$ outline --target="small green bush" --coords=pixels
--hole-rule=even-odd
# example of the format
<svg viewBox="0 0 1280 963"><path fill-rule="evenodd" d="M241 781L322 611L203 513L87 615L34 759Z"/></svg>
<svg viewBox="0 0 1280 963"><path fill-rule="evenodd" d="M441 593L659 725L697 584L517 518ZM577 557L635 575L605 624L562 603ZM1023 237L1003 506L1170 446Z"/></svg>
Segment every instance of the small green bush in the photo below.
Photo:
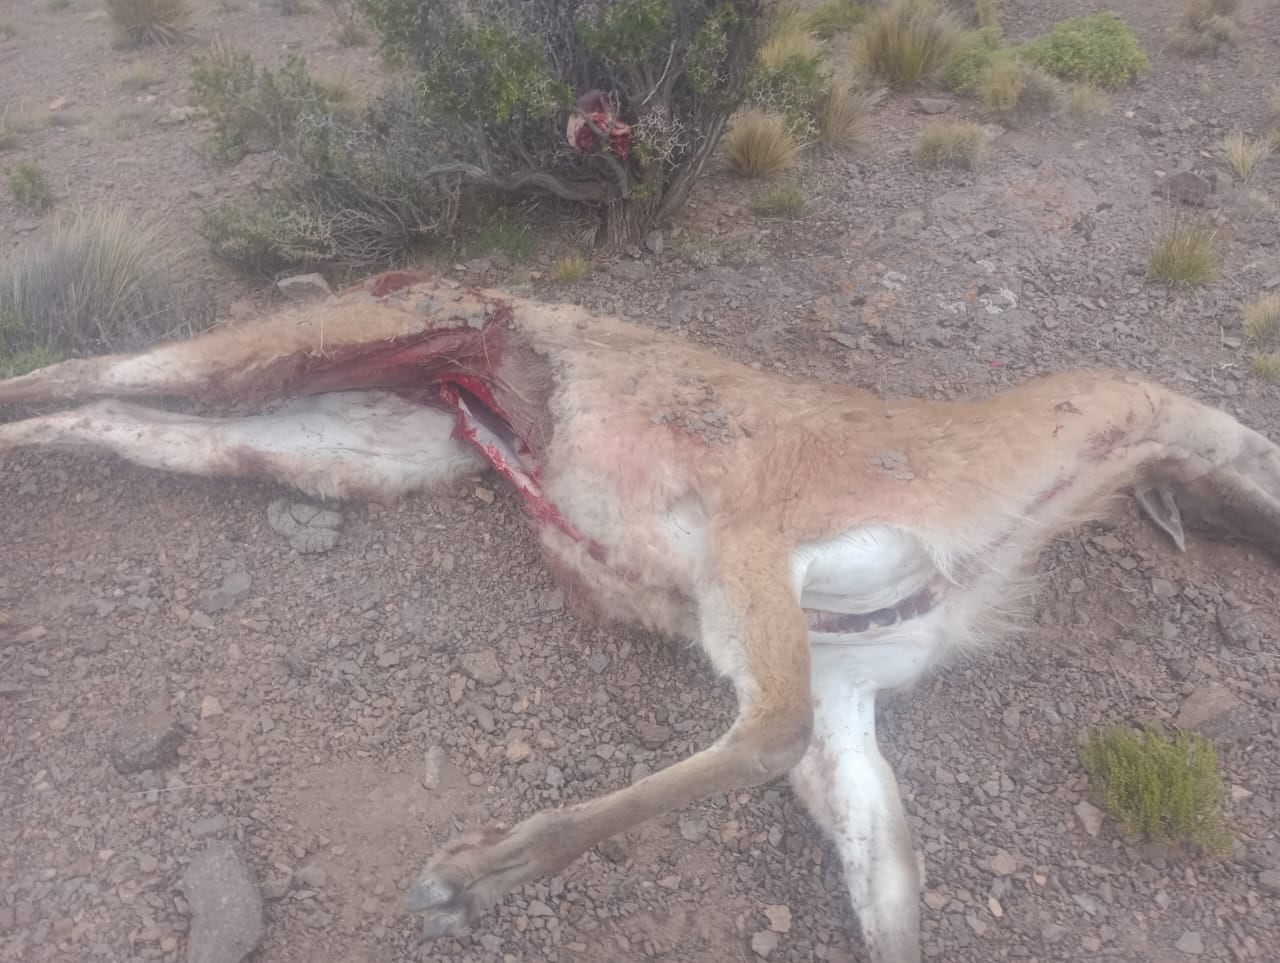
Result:
<svg viewBox="0 0 1280 963"><path fill-rule="evenodd" d="M942 75L942 83L947 89L962 93L976 93L982 73L993 63L1003 46L1003 33L997 27L968 31L963 35L957 52Z"/></svg>
<svg viewBox="0 0 1280 963"><path fill-rule="evenodd" d="M1085 81L1102 87L1114 89L1134 80L1149 67L1149 60L1130 27L1114 13L1109 11L1060 21L1048 35L1031 40L1017 48L1019 56L1062 79L1074 81Z"/></svg>
<svg viewBox="0 0 1280 963"><path fill-rule="evenodd" d="M1228 850L1230 839L1222 812L1223 790L1216 751L1210 741L1194 733L1180 732L1172 739L1149 727L1139 732L1122 726L1091 734L1082 749L1082 759L1091 780L1091 788L1098 801L1121 824L1128 835L1167 845L1191 843L1219 856Z"/></svg>
<svg viewBox="0 0 1280 963"><path fill-rule="evenodd" d="M494 254L501 254L515 262L525 261L534 255L535 240L530 223L515 220L511 215L503 213L492 217L479 227L467 248L468 256L475 257Z"/></svg>
<svg viewBox="0 0 1280 963"><path fill-rule="evenodd" d="M347 96L345 91L310 76L303 57L291 53L278 70L257 67L249 53L218 46L208 56L194 58L191 80L191 97L193 104L207 111L215 127L211 148L216 160L233 164L248 153L274 149L295 136L305 121L315 121L334 114Z"/></svg>
<svg viewBox="0 0 1280 963"><path fill-rule="evenodd" d="M1176 221L1156 240L1148 265L1148 277L1175 286L1188 287L1201 286L1217 279L1220 269L1217 233L1211 226L1193 221Z"/></svg>
<svg viewBox="0 0 1280 963"><path fill-rule="evenodd" d="M766 191L756 197L753 202L753 209L756 214L763 217L788 218L796 218L804 213L806 202L803 190L796 184L784 184Z"/></svg>
<svg viewBox="0 0 1280 963"><path fill-rule="evenodd" d="M16 165L8 174L8 185L13 198L19 205L34 211L45 211L53 206L54 196L47 175L35 164L24 162Z"/></svg>

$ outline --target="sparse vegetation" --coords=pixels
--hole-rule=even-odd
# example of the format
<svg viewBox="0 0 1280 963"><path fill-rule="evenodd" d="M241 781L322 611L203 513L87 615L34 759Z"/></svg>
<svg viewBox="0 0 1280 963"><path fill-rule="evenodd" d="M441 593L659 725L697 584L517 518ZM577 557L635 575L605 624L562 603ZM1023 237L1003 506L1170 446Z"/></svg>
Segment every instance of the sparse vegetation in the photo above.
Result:
<svg viewBox="0 0 1280 963"><path fill-rule="evenodd" d="M519 220L510 210L493 213L478 229L467 247L467 254L472 257L499 254L515 262L526 261L534 255L535 241L531 226L527 221Z"/></svg>
<svg viewBox="0 0 1280 963"><path fill-rule="evenodd" d="M1265 127L1269 129L1273 145L1280 148L1280 84L1276 84L1271 90L1268 96L1266 107Z"/></svg>
<svg viewBox="0 0 1280 963"><path fill-rule="evenodd" d="M805 209L805 196L803 190L797 184L784 184L770 189L757 196L753 202L753 209L756 214L764 217L793 218L801 216Z"/></svg>
<svg viewBox="0 0 1280 963"><path fill-rule="evenodd" d="M1273 352L1255 353L1251 359L1251 368L1254 374L1263 381L1275 381L1280 380L1280 353Z"/></svg>
<svg viewBox="0 0 1280 963"><path fill-rule="evenodd" d="M1114 13L1109 11L1060 21L1048 35L1034 39L1016 48L1018 55L1063 80L1088 82L1104 88L1116 88L1130 82L1149 68L1149 60L1130 27Z"/></svg>
<svg viewBox="0 0 1280 963"><path fill-rule="evenodd" d="M0 365L37 367L61 356L135 349L150 343L173 327L179 315L172 290L161 268L167 256L155 224L139 223L137 215L119 208L71 216L59 224L51 237L13 255L0 272Z"/></svg>
<svg viewBox="0 0 1280 963"><path fill-rule="evenodd" d="M191 21L192 11L189 0L105 0L106 9L117 33L117 43L124 47L136 47L157 44L176 43L184 37Z"/></svg>
<svg viewBox="0 0 1280 963"><path fill-rule="evenodd" d="M363 46L369 42L368 34L359 17L354 0L324 0L335 22L334 35L336 43L345 48Z"/></svg>
<svg viewBox="0 0 1280 963"><path fill-rule="evenodd" d="M752 178L768 176L790 168L796 160L797 146L784 117L779 113L753 108L741 113L735 118L723 139L723 155L726 163L739 177Z"/></svg>
<svg viewBox="0 0 1280 963"><path fill-rule="evenodd" d="M963 169L974 169L985 155L987 146L987 136L982 127L974 122L939 119L928 122L920 133L913 148L913 155L917 161L927 166Z"/></svg>
<svg viewBox="0 0 1280 963"><path fill-rule="evenodd" d="M824 47L794 8L784 7L771 24L769 35L759 50L752 73L747 99L751 103L764 109L775 111L786 117L790 130L800 141L810 140L815 133L816 123L815 113L829 86L829 68Z"/></svg>
<svg viewBox="0 0 1280 963"><path fill-rule="evenodd" d="M1247 339L1252 342L1260 342L1280 331L1280 292L1261 296L1246 304L1242 312L1242 321L1243 331Z"/></svg>
<svg viewBox="0 0 1280 963"><path fill-rule="evenodd" d="M869 14L869 4L858 0L827 0L822 4L807 12L804 16L805 26L820 38L828 40L842 33L849 32L864 22Z"/></svg>
<svg viewBox="0 0 1280 963"><path fill-rule="evenodd" d="M1003 36L998 26L962 32L956 53L942 74L942 83L947 89L962 93L976 93L983 74L992 64L1002 49Z"/></svg>
<svg viewBox="0 0 1280 963"><path fill-rule="evenodd" d="M591 269L590 262L584 257L580 255L570 255L557 260L553 267L553 277L558 283L569 284L580 282L589 276Z"/></svg>
<svg viewBox="0 0 1280 963"><path fill-rule="evenodd" d="M60 12L69 9L73 6L73 0L47 0L47 9L52 12Z"/></svg>
<svg viewBox="0 0 1280 963"><path fill-rule="evenodd" d="M321 126L349 96L349 90L317 79L308 72L304 58L292 53L278 69L258 68L249 53L218 45L207 56L195 58L193 62L191 96L193 104L206 110L213 122L214 132L211 149L215 158L228 164L249 153L281 148L286 142L295 140L305 128Z"/></svg>
<svg viewBox="0 0 1280 963"><path fill-rule="evenodd" d="M1273 148L1269 137L1251 137L1239 132L1232 132L1225 137L1222 146L1229 167L1236 178L1243 183L1249 180L1258 164L1264 161L1270 154Z"/></svg>
<svg viewBox="0 0 1280 963"><path fill-rule="evenodd" d="M1072 114L1081 117L1089 117L1098 115L1104 112L1109 103L1109 99L1104 91L1087 82L1077 82L1071 85L1067 100L1068 108Z"/></svg>
<svg viewBox="0 0 1280 963"><path fill-rule="evenodd" d="M1092 733L1081 750L1082 760L1090 777L1092 794L1121 825L1128 836L1164 844L1193 844L1213 854L1222 856L1229 847L1230 835L1225 826L1222 809L1224 789L1215 748L1210 741L1194 733L1180 732L1171 738L1149 727L1139 731L1122 726Z"/></svg>
<svg viewBox="0 0 1280 963"><path fill-rule="evenodd" d="M1058 80L1041 69L1012 56L997 57L979 78L978 93L985 111L998 117L1009 118L1015 115L1049 114L1060 108L1063 98L1063 90Z"/></svg>
<svg viewBox="0 0 1280 963"><path fill-rule="evenodd" d="M146 61L134 61L115 70L110 76L110 82L112 87L124 93L136 94L144 91L158 83L160 78L158 69L153 63Z"/></svg>
<svg viewBox="0 0 1280 963"><path fill-rule="evenodd" d="M21 206L33 211L45 211L53 206L54 196L47 176L41 168L29 162L18 163L8 174L8 185L15 202Z"/></svg>
<svg viewBox="0 0 1280 963"><path fill-rule="evenodd" d="M1183 12L1170 35L1171 45L1176 49L1192 54L1215 53L1227 46L1233 46L1239 42L1242 32L1239 24L1235 17L1239 7L1239 0L1186 0Z"/></svg>
<svg viewBox="0 0 1280 963"><path fill-rule="evenodd" d="M1001 26L1000 21L999 0L974 0L974 13L980 28L991 30L999 30Z"/></svg>
<svg viewBox="0 0 1280 963"><path fill-rule="evenodd" d="M883 98L884 90L856 89L844 83L834 83L819 103L817 114L818 139L826 147L837 150L849 149L862 141L872 108Z"/></svg>
<svg viewBox="0 0 1280 963"><path fill-rule="evenodd" d="M962 45L964 33L958 22L937 0L894 0L891 4L874 12L859 33L858 59L867 72L898 90L911 90L943 72Z"/></svg>
<svg viewBox="0 0 1280 963"><path fill-rule="evenodd" d="M20 144L21 139L20 135L24 125L20 123L14 111L10 107L6 107L0 114L0 153L16 149Z"/></svg>
<svg viewBox="0 0 1280 963"><path fill-rule="evenodd" d="M1148 275L1151 279L1175 286L1201 286L1217 278L1220 265L1217 233L1211 226L1192 220L1177 220L1156 241L1148 263Z"/></svg>

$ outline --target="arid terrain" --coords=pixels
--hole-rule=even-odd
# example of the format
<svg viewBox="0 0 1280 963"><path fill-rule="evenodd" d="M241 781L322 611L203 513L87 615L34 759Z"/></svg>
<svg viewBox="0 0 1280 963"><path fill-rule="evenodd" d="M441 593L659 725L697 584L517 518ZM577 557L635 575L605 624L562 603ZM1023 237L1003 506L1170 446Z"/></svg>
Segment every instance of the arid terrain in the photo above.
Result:
<svg viewBox="0 0 1280 963"><path fill-rule="evenodd" d="M162 475L102 457L0 454L0 951L3 962L188 960L190 913L183 873L211 839L235 842L266 896L266 933L255 958L272 963L395 961L863 961L836 860L785 783L713 799L652 822L510 898L465 936L422 947L400 894L436 847L459 830L594 796L709 744L733 718L733 696L696 651L642 634L581 625L566 612L514 498L494 481L389 507L343 504L342 542L328 554L300 555L267 524L273 487ZM1124 365L1207 401L1280 440L1280 388L1253 375L1241 331L1241 304L1280 285L1280 156L1265 162L1246 187L1234 184L1220 157L1225 133L1260 130L1267 92L1280 78L1280 8L1266 0L1245 9L1245 40L1217 58L1195 59L1165 48L1178 0L1005 0L1006 34L1030 38L1061 18L1112 7L1137 30L1152 67L1093 120L1058 117L995 130L989 158L975 172L924 169L911 160L911 140L928 119L910 94L890 96L876 108L866 145L848 154L807 153L798 174L809 202L800 220L761 219L750 204L759 186L712 169L656 253L597 260L587 281L556 284L550 267L569 247L551 223L529 261L459 256L437 264L458 277L624 315L770 369L938 398L982 395L1041 373L1084 364ZM1010 645L975 652L883 708L881 739L900 780L925 868L924 954L938 963L1112 959L1129 963L1280 959L1280 570L1242 546L1194 540L1181 555L1124 500L1111 517L1054 543L1028 617ZM340 48L324 6L289 16L255 0L201 3L190 44L121 52L92 1L0 0L14 35L0 39L0 101L61 115L0 156L0 173L25 160L49 172L58 201L50 214L32 214L0 195L0 258L47 232L57 212L109 202L164 219L174 268L226 318L277 296L212 262L194 231L200 208L251 192L269 176L259 156L222 169L206 159L206 123L187 111L191 55L220 36L269 63L298 50L313 68L372 92L383 73L373 46ZM1202 703L1222 759L1236 841L1227 859L1130 842L1089 807L1078 742L1097 723L1171 719ZM1155 190L1163 176L1190 169L1218 172L1205 215L1222 229L1223 276L1201 289L1171 290L1144 277L1152 240L1175 211ZM115 761L130 748L124 726L159 727L178 745L172 763L124 775ZM106 79L140 59L155 65L155 83L127 94ZM945 96L951 115L978 117L973 101Z"/></svg>

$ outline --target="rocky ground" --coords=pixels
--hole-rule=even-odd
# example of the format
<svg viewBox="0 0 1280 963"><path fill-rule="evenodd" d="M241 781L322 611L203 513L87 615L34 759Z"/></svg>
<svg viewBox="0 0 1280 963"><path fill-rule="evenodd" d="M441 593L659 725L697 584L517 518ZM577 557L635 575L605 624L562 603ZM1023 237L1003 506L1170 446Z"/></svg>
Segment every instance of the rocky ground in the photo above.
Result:
<svg viewBox="0 0 1280 963"><path fill-rule="evenodd" d="M710 799L645 826L508 900L467 936L421 948L399 893L436 846L461 829L591 797L706 746L730 722L733 698L696 653L643 635L584 626L567 615L511 496L493 484L389 507L342 505L341 540L329 553L302 553L283 536L276 489L163 476L104 459L21 454L0 462L0 961L231 960L259 937L262 961L864 960L835 859L784 784ZM1232 186L1217 147L1228 129L1256 130L1280 50L1280 21L1257 3L1244 45L1218 60L1192 61L1161 48L1178 3L1117 2L1152 54L1153 70L1092 123L1049 119L997 131L989 163L975 173L921 171L909 161L910 140L926 119L907 96L884 102L865 150L805 162L809 212L800 222L764 222L750 213L751 189L715 171L656 253L598 264L589 282L561 287L548 281L554 241L528 265L473 259L465 275L627 315L770 368L936 398L983 394L1042 372L1087 363L1125 364L1217 405L1280 438L1280 394L1251 375L1239 331L1240 303L1280 284L1280 164L1273 160L1247 188ZM1054 543L1029 620L1009 646L972 655L884 708L881 731L926 862L925 951L929 960L1272 960L1280 950L1280 670L1274 565L1243 547L1196 541L1180 556L1124 502L1109 520ZM0 41L0 89L39 105L66 97L83 122L41 129L21 150L56 175L61 207L113 199L167 217L190 275L214 291L220 308L263 295L209 263L189 236L199 205L248 189L260 169L215 170L202 158L200 121L181 119L190 49L150 52L162 79L134 106L100 79L131 56L112 51L96 10L15 9L16 37ZM1237 843L1226 861L1126 842L1089 804L1075 745L1091 724L1195 718L1220 744ZM1227 255L1222 280L1191 293L1171 293L1142 277L1151 237L1174 213L1154 191L1163 174L1218 170L1208 212L1221 226ZM369 49L338 49L320 11L290 17L227 1L202 15L198 38L221 34L267 58L292 44L316 63L371 83L377 69ZM1018 38L1094 4L1007 0L1005 25ZM18 243L48 228L0 198L0 243ZM128 105L150 112L136 139L118 140L95 121ZM244 922L217 926L210 905L231 897Z"/></svg>

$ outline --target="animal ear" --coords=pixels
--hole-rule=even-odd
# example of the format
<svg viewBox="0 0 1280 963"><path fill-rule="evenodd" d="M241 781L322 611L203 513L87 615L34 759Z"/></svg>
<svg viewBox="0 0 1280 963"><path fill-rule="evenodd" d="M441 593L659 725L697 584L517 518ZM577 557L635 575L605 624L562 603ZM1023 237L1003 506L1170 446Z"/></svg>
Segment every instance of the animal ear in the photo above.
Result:
<svg viewBox="0 0 1280 963"><path fill-rule="evenodd" d="M1152 488L1146 488L1135 491L1134 496L1147 516L1172 539L1180 551L1185 551L1185 537L1182 517L1172 491L1168 486L1159 486Z"/></svg>

